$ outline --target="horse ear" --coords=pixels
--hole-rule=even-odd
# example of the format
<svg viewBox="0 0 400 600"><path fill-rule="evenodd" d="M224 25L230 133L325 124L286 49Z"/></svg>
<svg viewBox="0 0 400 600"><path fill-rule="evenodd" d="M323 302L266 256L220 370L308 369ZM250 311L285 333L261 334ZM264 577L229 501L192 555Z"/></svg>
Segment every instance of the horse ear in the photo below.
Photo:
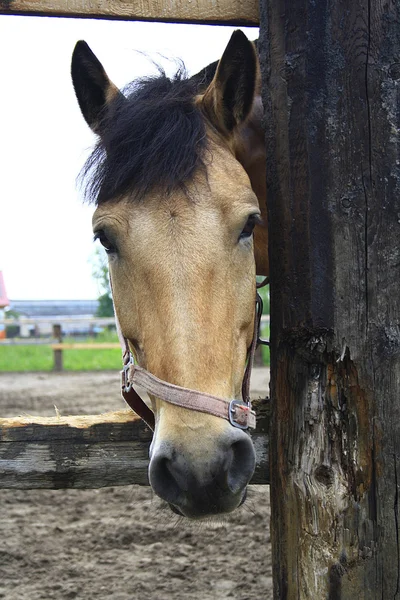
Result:
<svg viewBox="0 0 400 600"><path fill-rule="evenodd" d="M107 106L117 97L122 95L116 86L109 79L102 65L85 41L82 40L77 42L72 56L71 69L71 74L74 88L81 111L90 128L97 134L101 133L103 119L106 113Z"/></svg>
<svg viewBox="0 0 400 600"><path fill-rule="evenodd" d="M251 109L254 97L258 66L257 54L254 45L250 42L242 31L236 30L232 35L228 44L218 64L214 78L205 93L202 101L204 110L211 121L219 130L231 131L246 119Z"/></svg>

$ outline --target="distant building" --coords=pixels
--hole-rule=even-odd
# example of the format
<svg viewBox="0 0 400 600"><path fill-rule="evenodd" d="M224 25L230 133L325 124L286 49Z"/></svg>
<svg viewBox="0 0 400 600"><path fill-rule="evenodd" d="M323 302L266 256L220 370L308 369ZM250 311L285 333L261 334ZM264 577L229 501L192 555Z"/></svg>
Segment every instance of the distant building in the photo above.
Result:
<svg viewBox="0 0 400 600"><path fill-rule="evenodd" d="M52 332L53 324L60 324L64 335L81 335L96 332L95 324L86 322L83 320L95 317L98 306L98 300L10 300L10 308L15 311L21 316L31 320L30 322L21 324L19 334L21 337L36 336L51 336Z"/></svg>
<svg viewBox="0 0 400 600"><path fill-rule="evenodd" d="M9 300L10 308L16 311L22 316L30 318L41 317L47 317L62 316L71 317L75 316L84 317L93 317L97 311L98 305L98 300Z"/></svg>
<svg viewBox="0 0 400 600"><path fill-rule="evenodd" d="M0 321L4 319L4 308L8 306L9 302L6 291L3 275L0 270ZM0 322L0 339L5 339L5 326Z"/></svg>

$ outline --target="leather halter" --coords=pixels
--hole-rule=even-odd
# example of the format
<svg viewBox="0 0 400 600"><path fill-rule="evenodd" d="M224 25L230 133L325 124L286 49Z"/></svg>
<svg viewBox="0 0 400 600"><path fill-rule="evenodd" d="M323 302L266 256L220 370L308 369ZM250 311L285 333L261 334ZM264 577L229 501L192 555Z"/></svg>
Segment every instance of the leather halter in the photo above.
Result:
<svg viewBox="0 0 400 600"><path fill-rule="evenodd" d="M123 336L115 310L116 327L123 353L122 388L122 395L127 403L145 422L153 431L155 426L154 414L136 391L132 385L139 385L149 393L162 400L181 407L213 415L227 420L235 427L242 429L255 428L256 424L256 416L251 407L250 392L250 378L256 349L259 344L269 345L268 341L260 339L259 334L263 303L261 297L257 292L253 335L252 342L248 351L247 363L242 384L242 400L230 400L209 394L178 386L159 379L149 372L135 363L127 339ZM257 285L257 289L268 283L268 277L262 282Z"/></svg>

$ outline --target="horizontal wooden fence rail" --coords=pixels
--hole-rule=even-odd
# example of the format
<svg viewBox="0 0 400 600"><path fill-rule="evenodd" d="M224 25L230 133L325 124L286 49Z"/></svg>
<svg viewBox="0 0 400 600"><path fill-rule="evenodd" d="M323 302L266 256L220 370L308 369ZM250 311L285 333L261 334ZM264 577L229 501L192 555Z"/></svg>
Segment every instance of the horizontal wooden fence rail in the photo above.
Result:
<svg viewBox="0 0 400 600"><path fill-rule="evenodd" d="M127 410L92 416L41 417L29 416L10 418L0 418L0 489L31 489L94 488L135 484L147 485L148 451L152 433L148 428L131 410ZM256 469L251 484L269 484L268 445L269 419L269 405L267 399L254 401L254 407L257 413L257 428L251 435L256 451Z"/></svg>
<svg viewBox="0 0 400 600"><path fill-rule="evenodd" d="M218 24L259 25L259 9L257 0L200 0L191 2L187 0L110 0L106 2L102 0L92 0L88 2L84 0L0 0L0 14L75 17L83 17L130 20L144 20L166 22L177 22Z"/></svg>
<svg viewBox="0 0 400 600"><path fill-rule="evenodd" d="M121 345L117 342L112 342L90 343L82 343L78 342L76 343L54 343L49 346L54 350L66 350L70 349L79 350L90 350L113 349L121 349Z"/></svg>

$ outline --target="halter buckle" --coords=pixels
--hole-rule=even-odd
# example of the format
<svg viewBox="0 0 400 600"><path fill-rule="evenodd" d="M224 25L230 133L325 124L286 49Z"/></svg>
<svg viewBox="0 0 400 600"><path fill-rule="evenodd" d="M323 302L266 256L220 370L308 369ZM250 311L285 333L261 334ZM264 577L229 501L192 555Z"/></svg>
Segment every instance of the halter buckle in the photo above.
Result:
<svg viewBox="0 0 400 600"><path fill-rule="evenodd" d="M243 430L256 427L256 413L252 410L250 405L240 400L232 400L229 405L229 420L232 426Z"/></svg>

